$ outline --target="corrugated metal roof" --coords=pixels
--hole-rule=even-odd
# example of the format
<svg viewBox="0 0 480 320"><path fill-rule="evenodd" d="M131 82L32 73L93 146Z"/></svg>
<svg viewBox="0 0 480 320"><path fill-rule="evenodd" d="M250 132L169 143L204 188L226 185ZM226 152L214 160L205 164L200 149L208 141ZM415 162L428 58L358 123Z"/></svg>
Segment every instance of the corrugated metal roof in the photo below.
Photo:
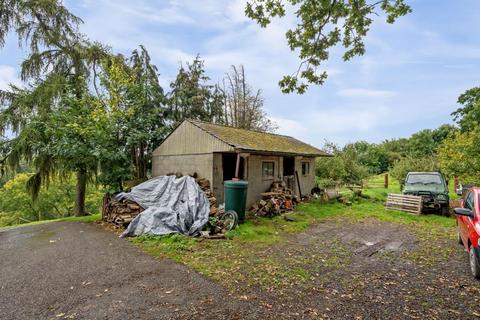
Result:
<svg viewBox="0 0 480 320"><path fill-rule="evenodd" d="M267 152L313 156L331 156L323 151L310 145L289 136L275 134L249 130L221 125L195 120L186 120L207 132L218 139L232 146L237 149L241 149L247 151Z"/></svg>

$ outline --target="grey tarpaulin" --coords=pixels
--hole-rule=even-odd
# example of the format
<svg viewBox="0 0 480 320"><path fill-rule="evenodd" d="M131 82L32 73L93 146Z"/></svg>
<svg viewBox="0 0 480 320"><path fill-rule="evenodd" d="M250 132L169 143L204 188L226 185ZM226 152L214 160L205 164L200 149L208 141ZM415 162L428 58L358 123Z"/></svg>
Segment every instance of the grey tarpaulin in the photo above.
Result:
<svg viewBox="0 0 480 320"><path fill-rule="evenodd" d="M121 193L116 196L115 200L127 199L135 202L145 209L144 211L133 219L125 231L121 236L133 236L145 234L163 235L173 233L179 233L192 236L198 234L202 228L208 221L210 208L208 199L206 195L200 188L193 177L187 176L178 178L174 176L159 176L132 188L130 192Z"/></svg>

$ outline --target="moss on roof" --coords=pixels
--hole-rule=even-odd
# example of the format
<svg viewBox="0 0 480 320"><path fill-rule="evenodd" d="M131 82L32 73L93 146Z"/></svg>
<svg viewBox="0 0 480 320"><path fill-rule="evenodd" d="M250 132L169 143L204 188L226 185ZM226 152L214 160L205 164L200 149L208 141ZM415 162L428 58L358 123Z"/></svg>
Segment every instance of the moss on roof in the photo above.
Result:
<svg viewBox="0 0 480 320"><path fill-rule="evenodd" d="M249 130L209 123L196 120L188 120L193 124L235 148L250 151L258 151L315 156L330 156L327 153L310 145L300 141L292 137L281 135Z"/></svg>

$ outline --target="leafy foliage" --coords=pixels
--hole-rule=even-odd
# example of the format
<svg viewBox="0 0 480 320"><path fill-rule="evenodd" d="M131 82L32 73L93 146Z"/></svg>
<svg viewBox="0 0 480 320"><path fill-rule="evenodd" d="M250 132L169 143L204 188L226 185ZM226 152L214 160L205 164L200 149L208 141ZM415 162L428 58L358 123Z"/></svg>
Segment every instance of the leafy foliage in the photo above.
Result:
<svg viewBox="0 0 480 320"><path fill-rule="evenodd" d="M347 145L342 149L335 145L330 143L326 144L326 151L334 156L331 158L318 158L316 162L316 175L320 180L320 184L325 187L337 184L356 185L362 185L362 180L368 176L368 171L366 167L359 163L358 158L358 153L353 145Z"/></svg>
<svg viewBox="0 0 480 320"><path fill-rule="evenodd" d="M75 211L79 216L85 214L85 193L87 177L95 165L91 157L79 158L75 156L95 152L82 147L89 143L83 135L87 133L78 130L67 133L54 127L62 112L69 112L77 106L84 106L80 112L84 112L90 102L89 88L89 79L99 60L108 55L108 50L98 43L89 43L77 29L81 20L73 15L58 0L32 1L6 1L7 7L2 7L1 13L6 33L0 33L0 45L10 29L14 29L20 41L24 40L30 43L30 52L21 65L21 78L30 85L25 89L12 86L9 91L0 93L0 102L2 114L0 120L0 131L12 130L16 137L4 143L1 151L5 151L3 164L7 163L13 171L24 160L36 170L27 183L27 189L31 192L33 199L37 197L42 185L48 186L50 179L57 173L64 174L73 169L77 174L77 193ZM72 147L65 149L59 148L58 142L63 142L63 146ZM81 142L81 146L68 144L73 141Z"/></svg>
<svg viewBox="0 0 480 320"><path fill-rule="evenodd" d="M32 175L27 173L16 174L14 179L9 180L4 186L0 188L0 226L5 226L28 222L69 216L73 214L74 201L75 197L75 178L71 175L62 180L58 179L52 180L48 188L44 188L35 203L25 189L25 185ZM86 200L86 207L88 212L97 214L103 194L99 189L93 187L88 189Z"/></svg>
<svg viewBox="0 0 480 320"><path fill-rule="evenodd" d="M462 106L455 111L452 115L460 128L460 132L456 132L448 136L439 150L439 162L441 167L444 172L451 176L458 176L462 181L471 182L480 182L480 163L479 159L480 143L480 87L475 87L468 90L459 96L458 101Z"/></svg>
<svg viewBox="0 0 480 320"><path fill-rule="evenodd" d="M399 181L401 186L403 187L407 173L410 172L421 172L438 171L439 169L437 162L435 157L413 157L409 156L404 158L403 158L396 162L390 171L391 176L398 181Z"/></svg>
<svg viewBox="0 0 480 320"><path fill-rule="evenodd" d="M69 12L60 0L4 0L0 2L0 47L4 46L7 35L12 31L16 33L18 37L18 41L21 46L24 43L28 44L30 51L35 53L39 52L42 48L57 44L59 40L68 38L72 39L78 37L78 33L77 26L83 21Z"/></svg>
<svg viewBox="0 0 480 320"><path fill-rule="evenodd" d="M332 150L335 157L327 161L323 159L319 160L317 164L317 175L320 179L321 185L328 185L328 182L336 181L345 184L358 184L365 176L365 170L370 174L378 174L390 171L393 177L402 184L408 171L434 171L439 170L437 158L439 149L443 142L456 134L457 129L450 125L443 125L438 128L433 130L427 129L414 133L411 137L407 138L388 140L378 144L370 143L363 141L347 144L342 150L337 147L332 149L331 145L327 143L327 148ZM348 179L347 170L352 171ZM347 164L350 169L346 169ZM359 179L354 177L364 177Z"/></svg>
<svg viewBox="0 0 480 320"><path fill-rule="evenodd" d="M187 118L201 120L211 122L221 122L223 114L223 95L219 87L209 84L208 85L209 77L205 75L204 62L198 55L191 63L187 63L186 67L180 66L175 80L170 85L171 90L168 96L169 114L175 125Z"/></svg>
<svg viewBox="0 0 480 320"><path fill-rule="evenodd" d="M297 71L290 75L286 76L278 83L284 93L296 92L303 93L307 90L309 84L322 85L327 77L327 72L320 69L322 62L329 60L330 50L338 45L342 45L346 49L342 57L346 62L356 56L363 55L365 51L364 39L368 33L374 16L382 12L386 15L386 21L393 24L396 19L409 13L411 10L404 0L383 0L377 1L357 0L353 1L344 0L252 0L247 2L245 12L247 16L255 21L262 27L267 27L273 18L285 16L289 8L293 10L299 22L296 27L287 31L286 36L289 47L293 51L297 51L301 61Z"/></svg>
<svg viewBox="0 0 480 320"><path fill-rule="evenodd" d="M365 166L370 174L377 174L382 173L388 171L394 161L398 159L401 156L397 153L389 150L385 143L379 144L374 144L363 141L352 143L350 147L355 149L358 155L358 161L361 165Z"/></svg>
<svg viewBox="0 0 480 320"><path fill-rule="evenodd" d="M101 162L101 173L98 180L112 191L121 191L123 187L123 182L130 179L143 180L147 179L148 172L151 168L151 154L168 132L166 124L166 100L163 89L159 83L157 68L153 65L146 49L141 46L139 50L134 50L128 59L121 56L112 57L102 63L102 70L100 77L103 90L99 94L99 100L105 107L109 123L107 141L108 147L105 148Z"/></svg>
<svg viewBox="0 0 480 320"><path fill-rule="evenodd" d="M472 130L480 126L480 87L475 87L468 90L460 95L457 102L463 106L459 108L451 114L460 127L463 132L467 131Z"/></svg>
<svg viewBox="0 0 480 320"><path fill-rule="evenodd" d="M474 181L480 181L480 160L479 156L480 152L480 128L476 128L474 131L458 132L453 136L447 139L446 139L439 152L439 162L442 169L447 174L451 176L458 176L463 181L473 180Z"/></svg>

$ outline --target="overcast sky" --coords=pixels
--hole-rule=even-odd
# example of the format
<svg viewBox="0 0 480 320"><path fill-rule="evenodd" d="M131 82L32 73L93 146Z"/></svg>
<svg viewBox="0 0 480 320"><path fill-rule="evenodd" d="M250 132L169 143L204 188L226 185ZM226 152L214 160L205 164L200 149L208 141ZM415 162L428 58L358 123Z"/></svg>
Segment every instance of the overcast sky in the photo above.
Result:
<svg viewBox="0 0 480 320"><path fill-rule="evenodd" d="M145 45L159 69L162 83L167 90L169 81L175 76L179 63L191 60L198 52L205 61L207 72L214 82L219 81L232 64L244 64L248 81L256 88L262 89L267 113L279 126L278 133L291 135L317 146L322 146L326 140L341 144L358 140L377 142L387 139L405 137L423 128L434 128L445 123L451 123L450 113L457 108L456 99L463 91L477 85L480 68L480 0L406 0L413 8L412 14L401 18L392 26L376 19L366 42L367 53L346 63L340 60L341 51L332 51L332 59L325 66L330 75L324 87L313 87L304 95L282 94L277 84L284 74L292 73L298 65L298 58L287 47L284 33L296 22L292 16L277 20L264 30L244 16L244 0L65 0L67 7L85 21L82 30L90 38L110 45L114 51L127 54L140 44ZM18 66L24 54L17 49L16 39L12 36L0 53L0 88L4 88L10 82L18 82Z"/></svg>

